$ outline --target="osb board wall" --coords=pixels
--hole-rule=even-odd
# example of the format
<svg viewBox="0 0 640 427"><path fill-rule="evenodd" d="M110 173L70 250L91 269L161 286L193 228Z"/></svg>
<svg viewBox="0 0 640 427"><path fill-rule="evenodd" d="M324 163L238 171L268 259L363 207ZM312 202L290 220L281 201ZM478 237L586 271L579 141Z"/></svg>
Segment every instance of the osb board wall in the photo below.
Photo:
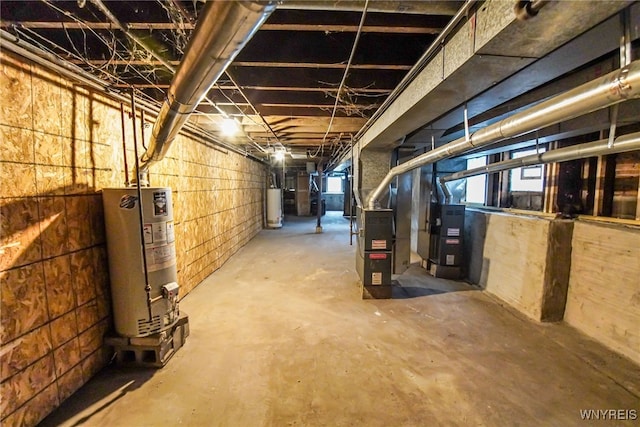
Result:
<svg viewBox="0 0 640 427"><path fill-rule="evenodd" d="M103 336L111 326L111 316L103 214L100 189L123 186L124 176L120 104L104 95L84 89L35 65L3 52L0 56L0 134L4 143L0 155L0 248L1 344L0 423L4 426L35 425L104 366L110 355L103 346ZM155 186L167 185L173 188L179 279L183 296L218 267L261 229L265 167L242 156L209 148L196 140L180 135L170 150L167 159L152 169L151 182ZM125 128L129 166L134 162L132 124L127 116Z"/></svg>
<svg viewBox="0 0 640 427"><path fill-rule="evenodd" d="M467 211L465 219L466 237L466 248L468 275L470 280L535 320L541 320L548 243L549 221L544 219L485 212Z"/></svg>
<svg viewBox="0 0 640 427"><path fill-rule="evenodd" d="M577 221L574 226L572 256L567 303L564 321L596 340L640 363L640 230L622 226L606 225Z"/></svg>

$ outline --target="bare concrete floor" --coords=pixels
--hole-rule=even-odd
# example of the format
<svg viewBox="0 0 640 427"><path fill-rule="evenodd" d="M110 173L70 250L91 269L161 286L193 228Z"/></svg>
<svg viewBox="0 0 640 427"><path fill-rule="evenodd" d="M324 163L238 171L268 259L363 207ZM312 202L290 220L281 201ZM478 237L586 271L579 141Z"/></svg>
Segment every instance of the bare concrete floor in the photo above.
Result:
<svg viewBox="0 0 640 427"><path fill-rule="evenodd" d="M181 308L189 314L191 334L186 343L162 370L105 369L45 420L42 425L137 426L488 426L566 426L590 424L581 419L580 410L599 409L640 410L640 376L638 366L612 353L563 324L541 325L527 319L480 291L465 284L433 279L415 265L401 280L402 289L396 289L392 300L361 300L354 265L355 246L349 246L348 223L340 216L328 216L323 219L324 234L315 234L315 218L289 219L282 230L265 230L181 302ZM597 422L592 425L639 425L637 420Z"/></svg>

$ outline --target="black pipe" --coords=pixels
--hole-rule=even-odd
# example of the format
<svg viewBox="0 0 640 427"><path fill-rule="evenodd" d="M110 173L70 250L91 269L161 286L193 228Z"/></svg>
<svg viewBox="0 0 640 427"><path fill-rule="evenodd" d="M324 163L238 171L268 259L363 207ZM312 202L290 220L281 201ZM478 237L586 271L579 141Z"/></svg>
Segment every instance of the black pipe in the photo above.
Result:
<svg viewBox="0 0 640 427"><path fill-rule="evenodd" d="M136 111L134 91L132 87L131 94L131 103L133 123L134 148L136 168L136 185L138 201L138 208L140 227L141 249L142 253L144 277L145 281L145 290L147 297L147 303L149 318L149 322L151 323L153 319L152 312L151 287L149 283L146 253L144 231L142 197L140 180L141 172L139 166L139 158L137 146L136 117Z"/></svg>
<svg viewBox="0 0 640 427"><path fill-rule="evenodd" d="M125 125L125 121L124 106L122 102L120 106L121 114L122 136L122 141L124 161L125 183L125 187L129 187L130 184L128 172L128 166L126 148Z"/></svg>
<svg viewBox="0 0 640 427"><path fill-rule="evenodd" d="M317 220L316 233L320 233L322 230L321 224L322 208L322 175L323 167L322 162L318 162L318 181L317 212Z"/></svg>
<svg viewBox="0 0 640 427"><path fill-rule="evenodd" d="M141 110L141 137L142 141L141 142L144 149L147 150L147 147L145 141L144 129L145 127L145 122L144 117L145 119L145 114L144 110Z"/></svg>

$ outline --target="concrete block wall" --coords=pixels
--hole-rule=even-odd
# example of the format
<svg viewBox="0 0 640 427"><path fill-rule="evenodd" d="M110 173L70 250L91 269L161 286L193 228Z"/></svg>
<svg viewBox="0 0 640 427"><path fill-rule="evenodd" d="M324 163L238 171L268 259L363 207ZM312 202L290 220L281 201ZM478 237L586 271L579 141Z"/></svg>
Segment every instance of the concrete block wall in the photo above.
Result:
<svg viewBox="0 0 640 427"><path fill-rule="evenodd" d="M110 356L103 345L103 337L112 325L105 234L100 189L123 186L124 174L120 104L105 94L90 91L21 58L2 52L0 56L0 132L3 148L0 152L0 303L0 423L4 426L33 426L105 366ZM261 230L263 221L263 191L267 170L260 164L235 153L215 149L194 137L179 135L164 162L152 167L151 185L172 187L174 194L175 226L181 296L185 295ZM126 105L125 129L129 167L134 162L130 108ZM141 125L138 113L138 132Z"/></svg>

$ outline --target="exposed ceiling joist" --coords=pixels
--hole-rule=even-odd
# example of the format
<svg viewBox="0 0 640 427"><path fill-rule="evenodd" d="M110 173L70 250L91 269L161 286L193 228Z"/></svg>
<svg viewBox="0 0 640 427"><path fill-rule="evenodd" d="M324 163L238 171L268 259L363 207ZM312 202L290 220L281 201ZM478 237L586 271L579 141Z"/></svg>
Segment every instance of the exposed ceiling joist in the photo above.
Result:
<svg viewBox="0 0 640 427"><path fill-rule="evenodd" d="M38 29L81 30L87 29L100 30L115 30L119 29L111 22L87 22L67 21L63 22L47 21L25 21L21 22L3 21L1 27L7 28L13 26L18 26L23 28ZM295 24L265 24L260 29L264 31L295 31L335 33L350 32L355 32L359 29L357 25L327 24ZM441 27L392 26L391 26L368 25L362 27L362 33L377 33L418 34L437 34L443 31ZM151 22L147 23L135 22L126 23L128 30L191 30L196 27L193 23L177 22Z"/></svg>
<svg viewBox="0 0 640 427"><path fill-rule="evenodd" d="M447 1L435 1L415 0L393 1L378 0L369 2L368 11L372 12L391 13L421 14L426 15L442 15L453 16L457 11L459 7L459 2ZM281 2L278 6L279 9L312 10L334 10L358 12L362 12L364 2L360 0L344 0L340 1L330 0L289 0Z"/></svg>
<svg viewBox="0 0 640 427"><path fill-rule="evenodd" d="M271 62L238 61L233 64L234 66L247 67L293 68L334 69L344 69L347 64L337 63L330 64L316 63ZM86 64L96 66L101 66L107 63L114 66L156 66L158 67L163 65L160 61L154 60L126 59L115 60L115 59L108 60L100 59L90 59L86 60L71 60L70 62L77 65L81 65ZM350 66L352 69L373 70L400 70L407 71L412 67L408 65L379 64L355 64ZM166 61L173 65L179 65L179 61Z"/></svg>

